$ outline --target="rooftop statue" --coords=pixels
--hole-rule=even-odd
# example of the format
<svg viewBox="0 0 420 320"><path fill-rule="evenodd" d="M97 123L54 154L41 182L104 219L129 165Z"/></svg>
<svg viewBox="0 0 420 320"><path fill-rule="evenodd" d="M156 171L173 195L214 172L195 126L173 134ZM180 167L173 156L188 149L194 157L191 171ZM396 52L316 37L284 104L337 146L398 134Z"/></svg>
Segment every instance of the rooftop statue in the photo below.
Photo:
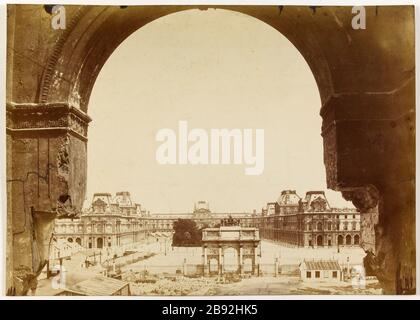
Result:
<svg viewBox="0 0 420 320"><path fill-rule="evenodd" d="M240 220L238 219L234 219L230 214L229 217L221 220L221 226L239 226L240 224Z"/></svg>

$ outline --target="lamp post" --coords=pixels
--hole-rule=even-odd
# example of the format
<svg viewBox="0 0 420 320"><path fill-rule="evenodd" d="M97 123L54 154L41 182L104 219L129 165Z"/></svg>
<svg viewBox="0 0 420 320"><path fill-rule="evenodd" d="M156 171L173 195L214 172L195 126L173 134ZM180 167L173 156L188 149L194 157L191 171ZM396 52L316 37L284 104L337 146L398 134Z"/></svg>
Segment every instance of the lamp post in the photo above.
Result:
<svg viewBox="0 0 420 320"><path fill-rule="evenodd" d="M340 235L339 233L337 236L337 253L340 253L340 248L339 239ZM338 233L340 232L340 221L339 218L337 223L336 221L336 226ZM339 217L338 215L337 217Z"/></svg>
<svg viewBox="0 0 420 320"><path fill-rule="evenodd" d="M349 262L349 256L347 256L347 270L349 280L351 277L350 267Z"/></svg>

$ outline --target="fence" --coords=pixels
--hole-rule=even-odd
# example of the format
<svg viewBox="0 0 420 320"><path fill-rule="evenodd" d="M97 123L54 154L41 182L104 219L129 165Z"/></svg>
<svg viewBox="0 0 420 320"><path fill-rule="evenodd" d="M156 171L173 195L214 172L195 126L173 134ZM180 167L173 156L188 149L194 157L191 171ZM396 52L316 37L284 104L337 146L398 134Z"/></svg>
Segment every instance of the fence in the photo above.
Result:
<svg viewBox="0 0 420 320"><path fill-rule="evenodd" d="M109 271L110 271L115 268L119 268L123 267L127 265L133 264L140 261L145 260L156 254L152 253L143 253L137 252L132 254L120 257L114 258L107 258L103 259L102 258L101 265Z"/></svg>
<svg viewBox="0 0 420 320"><path fill-rule="evenodd" d="M291 264L287 265L280 265L279 268L279 274L281 275L285 275L300 276L300 272L299 265L297 264Z"/></svg>
<svg viewBox="0 0 420 320"><path fill-rule="evenodd" d="M191 277L204 275L204 268L202 264L190 264L168 265L150 265L146 263L136 270L138 272L146 272L152 275L168 275L172 276L179 275L189 276ZM259 264L258 276L273 276L282 275L299 276L299 266L294 264L286 265L278 265L274 263L270 264ZM236 273L238 270L238 265L224 265L224 274L231 273ZM250 274L253 272L251 264L243 264L243 274ZM212 269L210 265L210 274L218 274L218 267Z"/></svg>
<svg viewBox="0 0 420 320"><path fill-rule="evenodd" d="M204 267L200 264L193 264L171 265L152 265L144 264L141 269L137 269L138 272L144 272L151 275L162 275L173 276L180 275L192 277L201 276L204 274Z"/></svg>
<svg viewBox="0 0 420 320"><path fill-rule="evenodd" d="M259 267L258 272L260 276L276 276L277 273L278 275L278 265L273 263L269 264L265 263L267 264L260 264ZM277 271L276 269L277 267Z"/></svg>
<svg viewBox="0 0 420 320"><path fill-rule="evenodd" d="M300 275L299 266L298 264L278 265L280 264L272 263L263 263L258 265L258 275L261 276L276 276L281 275L298 276Z"/></svg>
<svg viewBox="0 0 420 320"><path fill-rule="evenodd" d="M173 276L178 275L183 275L183 266L181 265L153 265L143 264L140 269L137 269L137 271L142 271L148 274L153 275L169 275Z"/></svg>

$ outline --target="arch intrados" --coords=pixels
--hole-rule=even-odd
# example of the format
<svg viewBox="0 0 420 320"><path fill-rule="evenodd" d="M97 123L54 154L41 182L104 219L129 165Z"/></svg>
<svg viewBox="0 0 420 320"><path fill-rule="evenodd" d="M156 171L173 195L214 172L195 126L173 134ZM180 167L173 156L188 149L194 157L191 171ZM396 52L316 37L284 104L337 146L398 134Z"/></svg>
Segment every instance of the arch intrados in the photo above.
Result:
<svg viewBox="0 0 420 320"><path fill-rule="evenodd" d="M40 86L39 99L40 103L52 103L63 102L79 108L87 112L90 95L94 84L101 69L111 55L119 45L133 33L150 22L171 14L187 10L202 9L221 9L241 13L252 17L272 27L288 39L296 48L308 64L317 83L322 102L326 101L332 92L331 74L319 43L312 41L308 41L311 30L304 34L295 32L296 23L309 24L302 16L295 20L291 14L283 15L280 20L277 11L272 12L276 7L259 8L244 6L213 6L209 7L195 6L169 6L148 8L135 6L124 9L111 6L81 7L73 20L68 25L68 29L61 36L54 48L56 54L52 54L49 61ZM288 10L299 10L303 9L289 8Z"/></svg>

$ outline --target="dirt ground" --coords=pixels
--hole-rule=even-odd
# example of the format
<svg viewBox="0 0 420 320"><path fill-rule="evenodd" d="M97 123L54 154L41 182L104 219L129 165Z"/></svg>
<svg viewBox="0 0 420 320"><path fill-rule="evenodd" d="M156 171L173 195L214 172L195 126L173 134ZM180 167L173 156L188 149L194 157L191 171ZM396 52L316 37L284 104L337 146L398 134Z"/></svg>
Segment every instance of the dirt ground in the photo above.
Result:
<svg viewBox="0 0 420 320"><path fill-rule="evenodd" d="M169 296L179 295L198 296L233 296L256 295L382 295L382 290L376 280L367 280L365 287L353 286L351 282L339 282L335 284L319 282L307 283L301 281L299 277L291 276L280 276L278 277L252 277L240 280L236 279L230 283L224 279L216 277L208 278L201 277L199 278L172 277L159 279L154 283L131 283L131 290L133 295L146 295Z"/></svg>

